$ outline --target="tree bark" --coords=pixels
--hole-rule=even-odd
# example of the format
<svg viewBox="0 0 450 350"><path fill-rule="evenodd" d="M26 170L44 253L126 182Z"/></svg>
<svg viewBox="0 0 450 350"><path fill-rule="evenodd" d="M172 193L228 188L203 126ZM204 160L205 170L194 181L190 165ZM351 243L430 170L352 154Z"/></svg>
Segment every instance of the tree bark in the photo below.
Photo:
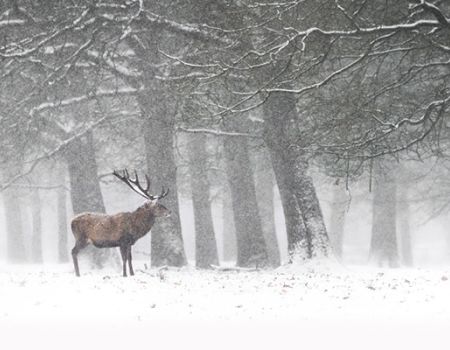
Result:
<svg viewBox="0 0 450 350"><path fill-rule="evenodd" d="M223 228L223 257L224 261L232 261L236 262L237 258L237 250L236 233L233 210L231 194L230 188L228 183L224 183L222 193L222 206Z"/></svg>
<svg viewBox="0 0 450 350"><path fill-rule="evenodd" d="M32 227L31 257L33 263L42 263L43 259L42 254L42 233L41 210L41 200L38 188L31 191L31 194Z"/></svg>
<svg viewBox="0 0 450 350"><path fill-rule="evenodd" d="M67 198L66 183L65 179L66 175L65 168L62 164L57 166L58 167L57 172L58 172L57 176L59 183L59 185L56 191L57 197L57 207L58 229L58 260L60 263L69 262L68 245L67 218Z"/></svg>
<svg viewBox="0 0 450 350"><path fill-rule="evenodd" d="M334 251L335 255L338 259L342 259L344 232L345 220L348 202L347 194L346 193L344 184L342 182L333 185L333 195L331 207L331 211L330 226L329 232L331 244Z"/></svg>
<svg viewBox="0 0 450 350"><path fill-rule="evenodd" d="M397 205L398 213L399 236L400 236L402 264L409 267L413 266L412 244L411 240L410 219L411 221L410 210L410 206L408 200L408 187L404 185L399 187L398 192L399 192Z"/></svg>
<svg viewBox="0 0 450 350"><path fill-rule="evenodd" d="M75 215L85 212L92 212L105 213L105 208L98 178L98 173L93 136L92 132L89 132L82 137L76 139L69 144L67 151L67 159L71 190L70 193L73 211ZM89 246L84 250L95 267L103 267L104 264L112 254L110 248L106 248L100 249Z"/></svg>
<svg viewBox="0 0 450 350"><path fill-rule="evenodd" d="M231 193L233 208L233 215L235 223L237 243L237 265L243 267L259 266L259 267L268 265L268 257L259 214L253 173L250 167L250 163L247 140L243 138L231 137L226 137L224 141L224 148L226 163L226 171Z"/></svg>
<svg viewBox="0 0 450 350"><path fill-rule="evenodd" d="M373 210L372 235L370 249L370 260L381 267L386 262L389 267L398 267L399 263L396 224L396 182L391 169L386 168L383 172L380 168L380 164L376 164L375 169L375 179L373 199Z"/></svg>
<svg viewBox="0 0 450 350"><path fill-rule="evenodd" d="M148 173L152 182L153 189L159 189L163 186L170 188L170 194L164 199L164 203L171 211L171 216L155 222L151 232L151 266L183 266L187 263L182 234L179 210L179 205L177 189L177 167L175 162L174 151L176 104L173 97L170 84L155 79L156 74L164 74L155 67L167 59L159 54L159 43L168 37L164 31L151 30L139 35L129 37L128 43L133 49L139 59L139 67L142 73L142 79L138 83L134 82L135 87L144 89L139 93L137 99L144 123L143 128L144 142Z"/></svg>
<svg viewBox="0 0 450 350"><path fill-rule="evenodd" d="M307 164L304 162L300 162L296 166L297 170L294 179L296 198L299 204L301 214L306 230L308 241L308 249L309 257L327 257L330 253L330 247L329 240L322 211L313 182L312 178L306 174Z"/></svg>
<svg viewBox="0 0 450 350"><path fill-rule="evenodd" d="M271 168L270 157L266 149L259 147L254 151L255 175L256 193L258 208L261 218L262 227L267 249L269 264L273 267L277 267L281 265L279 246L276 233L274 203L274 176Z"/></svg>
<svg viewBox="0 0 450 350"><path fill-rule="evenodd" d="M329 241L324 221L323 216L312 179L307 174L308 164L297 140L298 135L292 134L293 126L298 124L295 98L291 95L286 93L274 93L269 96L264 105L264 140L270 152L272 163L280 193L284 212L288 237L288 247L290 256L302 259L329 255Z"/></svg>
<svg viewBox="0 0 450 350"><path fill-rule="evenodd" d="M174 156L174 124L175 112L170 113L171 108L166 109L165 100L164 90L149 89L146 95L141 95L139 102L145 118L144 135L144 139L148 173L152 182L152 189L158 191L163 186L170 188L170 194L164 199L164 203L171 211L171 216L157 221L152 229L151 238L151 260L152 266L161 266L165 265L174 266L182 266L187 263L184 249L179 212L179 206L177 188L177 169Z"/></svg>
<svg viewBox="0 0 450 350"><path fill-rule="evenodd" d="M26 262L27 258L25 249L24 238L24 234L22 222L23 217L22 214L22 210L19 197L12 189L6 189L3 193L5 215L7 236L7 257L9 262L16 263L21 263Z"/></svg>
<svg viewBox="0 0 450 350"><path fill-rule="evenodd" d="M211 268L211 265L219 265L216 239L214 231L211 208L211 204L209 196L210 192L210 186L207 175L208 157L206 150L206 135L202 134L192 134L188 142L189 161L189 166L191 182L192 199L193 203L195 227L195 248L196 266L200 268Z"/></svg>
<svg viewBox="0 0 450 350"><path fill-rule="evenodd" d="M275 171L276 179L280 194L285 220L288 244L288 249L289 261L292 262L294 256L301 256L305 258L310 257L311 253L308 248L308 240L307 231L301 214L301 210L294 191L294 187L293 178L288 175L287 166L283 163L282 158L277 158L282 152L273 152L271 156L273 165L277 167Z"/></svg>

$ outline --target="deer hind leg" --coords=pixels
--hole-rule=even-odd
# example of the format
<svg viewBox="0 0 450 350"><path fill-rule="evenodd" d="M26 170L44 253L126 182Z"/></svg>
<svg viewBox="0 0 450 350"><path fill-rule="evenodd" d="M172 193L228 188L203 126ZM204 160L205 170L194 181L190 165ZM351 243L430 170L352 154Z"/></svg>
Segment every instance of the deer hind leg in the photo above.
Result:
<svg viewBox="0 0 450 350"><path fill-rule="evenodd" d="M129 268L130 275L133 276L134 274L134 272L132 264L132 259L131 246L130 244L127 248L127 256Z"/></svg>
<svg viewBox="0 0 450 350"><path fill-rule="evenodd" d="M126 267L126 263L128 258L127 250L127 246L123 245L120 246L120 251L122 259L123 267L123 277L127 277Z"/></svg>
<svg viewBox="0 0 450 350"><path fill-rule="evenodd" d="M79 251L87 246L87 242L84 240L79 240L77 241L76 241L75 245L72 250L72 256L75 272L76 276L80 277L79 267L77 255L78 255Z"/></svg>

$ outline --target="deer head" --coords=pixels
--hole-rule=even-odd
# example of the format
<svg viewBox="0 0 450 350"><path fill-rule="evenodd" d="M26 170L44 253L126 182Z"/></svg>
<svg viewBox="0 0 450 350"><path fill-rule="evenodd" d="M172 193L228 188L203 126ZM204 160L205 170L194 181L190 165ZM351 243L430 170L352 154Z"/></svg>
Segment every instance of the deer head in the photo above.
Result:
<svg viewBox="0 0 450 350"><path fill-rule="evenodd" d="M170 210L158 203L158 200L167 196L169 192L169 189L165 190L162 187L162 192L158 195L153 195L149 193L150 187L150 182L149 178L147 174L145 174L146 184L145 188L140 184L137 172L134 172L134 179L130 177L129 173L127 169L126 169L121 172L114 170L112 174L128 185L134 192L147 199L149 201L144 204L143 208L147 210L152 213L156 217L166 217L170 215Z"/></svg>

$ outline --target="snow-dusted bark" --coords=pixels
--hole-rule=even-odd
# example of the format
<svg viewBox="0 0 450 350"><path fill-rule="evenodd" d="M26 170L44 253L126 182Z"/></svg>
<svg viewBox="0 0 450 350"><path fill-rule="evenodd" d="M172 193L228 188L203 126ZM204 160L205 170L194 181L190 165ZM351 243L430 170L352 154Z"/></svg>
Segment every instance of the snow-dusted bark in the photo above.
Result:
<svg viewBox="0 0 450 350"><path fill-rule="evenodd" d="M374 181L373 205L372 234L370 249L370 261L380 266L387 262L389 267L398 267L399 263L396 223L396 213L397 185L391 169L386 167L382 170L377 163L375 170L376 175Z"/></svg>
<svg viewBox="0 0 450 350"><path fill-rule="evenodd" d="M8 189L2 192L3 196L6 225L7 243L7 257L9 262L18 263L22 263L27 260L24 241L24 234L22 220L23 220L22 209L20 204L20 200L16 193L12 189Z"/></svg>
<svg viewBox="0 0 450 350"><path fill-rule="evenodd" d="M209 268L213 265L218 265L218 256L216 239L213 224L211 208L211 204L209 196L210 192L210 186L207 175L208 157L206 150L206 134L192 134L189 138L188 146L189 154L189 166L191 182L192 199L193 203L195 227L195 252L196 266L202 268Z"/></svg>
<svg viewBox="0 0 450 350"><path fill-rule="evenodd" d="M41 200L38 188L36 188L31 191L31 202L32 224L32 228L31 251L31 256L32 262L36 263L40 263L43 259L42 254L42 232L41 209Z"/></svg>
<svg viewBox="0 0 450 350"><path fill-rule="evenodd" d="M176 175L177 171L174 155L174 111L169 105L170 101L164 98L164 89L158 90L150 88L140 95L139 102L144 118L144 142L148 173L151 179L153 191L160 191L161 187L170 188L170 193L162 202L171 212L171 216L162 220L157 220L151 232L151 260L152 266L182 266L187 263L185 254L180 222Z"/></svg>
<svg viewBox="0 0 450 350"><path fill-rule="evenodd" d="M141 73L139 81L131 81L135 88L140 88L136 99L144 122L143 131L147 171L152 183L152 190L159 191L162 186L170 188L170 194L164 198L163 203L171 212L171 216L162 220L157 220L151 231L151 266L184 266L187 262L181 228L177 187L177 166L175 162L174 151L176 104L170 85L163 81L156 79L158 72L158 66L164 58L159 53L159 42L167 39L164 32L156 31L150 31L129 37L127 42L133 50L138 60L138 68Z"/></svg>
<svg viewBox="0 0 450 350"><path fill-rule="evenodd" d="M226 171L231 193L233 208L233 215L235 223L237 246L237 265L243 267L265 266L269 263L257 203L253 171L250 167L250 161L247 140L243 138L231 137L225 137L224 143L224 147L226 162Z"/></svg>
<svg viewBox="0 0 450 350"><path fill-rule="evenodd" d="M307 249L307 237L306 228L303 221L300 208L296 196L294 189L293 176L289 175L288 167L281 157L285 154L280 150L276 150L272 149L272 161L280 194L285 220L288 243L288 252L291 262L294 255L301 255L306 258L308 256Z"/></svg>
<svg viewBox="0 0 450 350"><path fill-rule="evenodd" d="M293 166L292 162L295 162L295 158L291 160L292 152L289 152L289 143L285 134L289 125L284 125L289 119L290 110L283 112L286 108L285 104L282 110L277 98L271 95L264 105L264 140L267 146L271 156L271 160L280 194L285 218L288 243L288 252L291 260L294 254L300 254L306 258L309 255L307 251L307 232L301 214L295 191Z"/></svg>
<svg viewBox="0 0 450 350"><path fill-rule="evenodd" d="M280 192L286 220L286 226L288 237L288 247L291 257L302 258L309 258L329 255L329 241L320 205L312 179L307 174L308 164L298 144L292 140L297 140L291 133L294 125L297 121L296 100L294 96L286 93L274 93L269 96L264 105L264 140L270 152L273 167Z"/></svg>
<svg viewBox="0 0 450 350"><path fill-rule="evenodd" d="M330 247L329 240L325 224L323 215L312 178L305 173L307 166L303 163L297 166L297 173L295 177L295 188L297 201L298 201L303 221L305 225L308 239L308 257L325 257L329 255L330 251Z"/></svg>
<svg viewBox="0 0 450 350"><path fill-rule="evenodd" d="M329 235L331 243L334 253L337 258L341 259L342 257L344 234L345 219L348 205L348 199L344 184L340 182L333 185L333 194L331 206L331 215L330 220Z"/></svg>
<svg viewBox="0 0 450 350"><path fill-rule="evenodd" d="M274 177L271 166L270 156L265 148L257 147L254 152L255 173L256 195L258 204L258 208L261 218L262 227L266 244L269 262L271 266L276 267L280 265L280 254L275 225L274 210Z"/></svg>
<svg viewBox="0 0 450 350"><path fill-rule="evenodd" d="M62 263L69 261L68 248L67 216L67 192L65 186L65 182L66 173L65 168L62 164L58 166L57 173L57 177L59 185L56 191L57 199L57 207L58 229L58 261Z"/></svg>
<svg viewBox="0 0 450 350"><path fill-rule="evenodd" d="M98 178L98 174L93 135L91 130L83 136L73 140L68 146L66 154L71 188L70 194L72 205L74 215L86 212L94 212L105 213L105 208ZM85 250L93 264L98 267L102 267L107 260L112 254L109 248L99 249L89 245Z"/></svg>

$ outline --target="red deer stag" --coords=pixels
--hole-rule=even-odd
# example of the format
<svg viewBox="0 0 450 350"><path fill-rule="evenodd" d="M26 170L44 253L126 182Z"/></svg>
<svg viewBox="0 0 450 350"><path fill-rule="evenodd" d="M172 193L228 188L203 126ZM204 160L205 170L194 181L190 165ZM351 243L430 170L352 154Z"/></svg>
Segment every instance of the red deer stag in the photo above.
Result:
<svg viewBox="0 0 450 350"><path fill-rule="evenodd" d="M76 276L80 276L77 256L80 250L91 244L98 248L115 247L119 247L121 254L123 265L123 276L127 277L126 266L128 260L129 271L130 275L134 275L132 264L131 246L139 239L148 233L151 229L155 221L155 217L166 217L170 215L170 211L165 207L156 201L168 195L169 190L165 191L163 187L161 194L156 196L149 194L150 185L150 181L147 175L145 175L147 184L145 190L141 185L136 171L134 179L130 178L128 171L126 169L121 173L114 171L112 174L125 183L134 191L149 200L134 211L109 215L98 213L84 213L77 216L71 221L71 226L76 242L72 251L72 255Z"/></svg>

